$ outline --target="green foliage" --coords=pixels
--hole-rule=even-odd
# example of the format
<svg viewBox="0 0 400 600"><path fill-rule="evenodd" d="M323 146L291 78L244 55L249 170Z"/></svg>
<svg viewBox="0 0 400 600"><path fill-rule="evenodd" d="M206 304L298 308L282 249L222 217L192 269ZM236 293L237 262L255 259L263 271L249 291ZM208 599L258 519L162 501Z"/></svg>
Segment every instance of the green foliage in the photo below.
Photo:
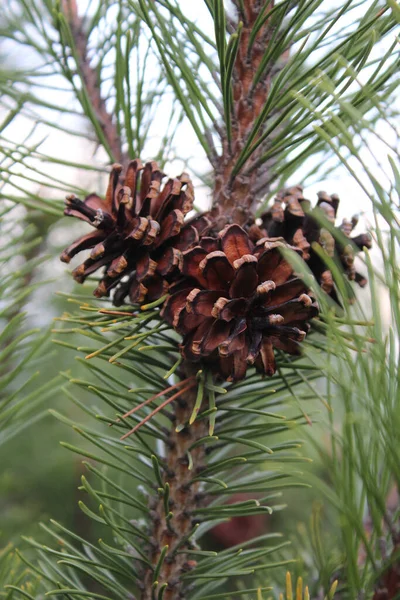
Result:
<svg viewBox="0 0 400 600"><path fill-rule="evenodd" d="M168 443L168 423L174 423L174 414L168 409L144 423L136 435L121 441L121 436L147 417L155 402L126 418L121 418L133 405L168 388L166 377L178 358L176 340L157 319L157 313L150 309L133 318L130 310L126 310L126 317L84 302L80 311L63 317L68 329L60 329L60 334L79 333L85 341L75 349L87 369L88 378L77 380L65 374L66 384L63 388L65 395L91 418L87 426L80 419L75 422L58 413L53 414L73 428L84 444L62 444L70 451L84 456L88 477L82 477L83 501L79 504L85 514L104 527L104 538L97 543L88 542L56 523L43 529L63 546L58 550L32 542L40 551L41 564L49 575L49 585L66 595L83 596L91 589L86 587L84 573L94 580L101 597L125 597L138 577L140 564L148 564L142 542L150 542L144 520L150 515L146 498L157 492L168 495L159 473L165 469L165 452L168 446L160 446L160 442ZM300 479L296 466L306 460L298 453L302 443L299 438L281 441L282 433L296 429L305 419L297 408L287 408L290 414L284 414L283 409L292 389L297 390L304 377L299 377L295 363L282 365L282 376L263 382L253 373L244 384L216 386L209 377L199 379L198 388L215 394L217 417L214 430L200 442L207 444L207 465L198 475L194 471L193 481L203 481L202 491L211 499L207 505L194 511L192 516L197 522L192 532L193 554L199 566L183 577L191 587L191 598L206 598L208 593L224 587L233 574L244 577L258 571L286 564L291 560L263 560L288 543L279 541L280 534L263 534L255 547L228 549L219 554L200 551L196 541L216 523L235 515L246 516L281 510L283 506L280 498L284 489L306 486ZM232 505L225 505L227 497L244 492L261 496L258 500L240 501ZM212 425L214 410L201 408L196 420L208 420ZM85 404L77 400L76 387L87 390L89 397ZM310 387L318 373L306 377ZM178 431L190 424L175 423ZM267 434L270 447L262 443ZM68 346L63 337L57 342ZM137 567L130 567L133 558ZM51 557L60 558L56 564Z"/></svg>
<svg viewBox="0 0 400 600"><path fill-rule="evenodd" d="M0 35L22 48L31 48L34 65L21 71L3 71L1 76L3 96L2 104L31 120L99 144L105 149L110 161L147 153L151 147L152 156L162 163L175 157L174 139L184 116L189 121L205 153L213 165L224 131L220 120L223 113L229 139L232 66L240 28L227 36L224 32L225 20L222 2L209 3L210 33L215 29L216 43L189 18L180 3L167 0L120 1L118 7L107 3L91 6L81 20L88 39L86 51L99 93L100 108L92 106L90 78L82 67L83 48L76 48L66 9L50 2L6 4ZM283 0L270 11L266 10L259 24L270 17L277 33L273 43L267 48L254 83L265 73L272 73L273 82L267 103L249 135L236 166L236 174L259 145L267 142L266 150L257 165L273 160L281 166L271 175L277 186L283 184L309 158L321 152L330 155L329 141L336 135L346 146L354 136L353 124L362 118L365 130L370 129L383 113L388 117L394 112L389 98L396 87L398 49L392 33L397 24L394 11L384 2L365 0L361 2L349 1L338 11L323 0L309 0L294 6ZM113 150L105 131L103 108L116 119L114 135L120 139ZM60 124L62 115L86 118L88 128L83 130ZM273 75L287 45L293 46L287 63ZM59 90L71 105L62 106L49 100ZM181 148L177 157L189 159L186 148ZM54 157L38 155L43 162L53 163ZM44 204L44 200L34 195L29 201ZM156 133L160 141L159 148L153 148ZM344 129L337 130L338 119L344 123ZM20 161L25 167L26 159L23 151ZM54 182L48 181L49 189L55 190ZM64 156L58 161L68 164Z"/></svg>
<svg viewBox="0 0 400 600"><path fill-rule="evenodd" d="M0 592L0 596L9 600L17 596L27 598L38 598L42 576L36 572L24 563L19 554L10 546L6 546L0 553L0 580L3 581L7 580L9 583L5 586L4 591Z"/></svg>
<svg viewBox="0 0 400 600"><path fill-rule="evenodd" d="M383 166L372 174L371 167L358 155L364 173L369 173L368 190L373 204L376 225L374 229L375 253L379 254L378 261L367 254L366 263L369 279L370 301L368 308L355 307L361 319L369 319L360 336L358 327L351 327L348 331L355 346L355 351L346 350L341 360L330 358L327 370L326 397L330 406L338 406L343 412L341 427L331 413L327 428L329 443L317 447L322 463L329 474L327 485L314 481L336 510L340 527L339 547L343 558L341 572L349 598L356 591L372 592L390 563L397 560L393 552L398 541L399 497L398 499L400 452L399 426L400 402L398 344L400 329L399 245L398 214L399 182L396 162L400 156L392 151L389 162L393 175L385 186ZM338 340L335 325L330 322L327 331L327 356L337 355Z"/></svg>
<svg viewBox="0 0 400 600"><path fill-rule="evenodd" d="M36 381L38 377L38 355L43 356L50 351L48 333L43 334L39 328L31 328L31 324L27 324L28 314L23 310L29 298L43 282L35 282L32 277L35 270L45 259L37 254L41 239L35 235L35 226L27 220L22 219L18 216L19 210L10 204L4 206L0 214L0 286L2 301L0 311L0 321L1 325L0 344L0 444L4 443L31 424L41 418L40 403L54 394L60 381L59 377L49 380L43 387L37 387Z"/></svg>
<svg viewBox="0 0 400 600"><path fill-rule="evenodd" d="M359 171L343 157L341 145L332 143L332 148L369 196L373 206L375 225L371 230L374 240L374 250L366 253L365 264L369 281L368 302L351 306L352 322L346 317L334 318L330 305L325 302L324 324L325 337L324 354L317 363L325 373L324 389L320 392L329 408L320 425L321 437L306 429L306 439L315 452L315 465L307 478L314 490L313 497L321 499L326 507L314 509L311 528L303 529L296 542L307 547L301 559L300 573L308 572L314 575L315 594L322 587L326 592L333 576L338 577L340 597L351 598L363 594L369 598L378 590L385 589L384 576L398 560L399 486L400 444L399 433L399 340L400 314L398 201L400 193L398 171L399 154L393 143L387 158L372 162L350 147L352 154L362 167ZM353 299L353 294L332 260L325 256L326 264L333 271L344 307ZM294 266L305 278L310 275L293 255ZM371 145L384 145L381 137L376 133L368 138ZM361 137L363 124L361 119L355 129ZM338 322L345 324L345 331L338 329ZM333 531L327 534L334 520Z"/></svg>
<svg viewBox="0 0 400 600"><path fill-rule="evenodd" d="M101 145L111 161L124 159L119 146L126 146L126 154L132 157L142 155L149 140L152 144L156 133L160 132L159 149L152 148L152 157L162 163L173 155L173 141L181 116L181 107L168 98L164 75L156 65L148 34L144 34L140 14L133 13L128 6L121 2L118 11L112 3L102 2L96 7L89 7L89 12L76 18L81 19L88 42L79 46L72 29L81 25L79 19L77 26L69 16L69 6L75 4L67 0L63 4L41 1L31 6L26 2L6 4L0 22L0 36L20 48L30 48L30 64L23 70L2 70L0 78L0 88L4 94L1 103L16 113L24 116L36 126L40 123L48 127ZM84 128L70 126L71 116L79 123L79 118L83 117L87 120ZM62 94L66 101L62 106L50 98L57 98L57 93ZM116 135L115 145L111 148L108 127ZM116 125L104 121L108 113L115 115ZM39 155L44 162L53 162L55 157ZM56 161L71 166L65 156ZM157 116L162 103L163 120ZM95 107L92 94L95 88L97 95ZM67 124L59 125L62 116ZM86 57L91 67L85 68ZM54 190L54 181L47 186ZM25 166L23 151L21 162ZM91 169L95 165L86 165Z"/></svg>
<svg viewBox="0 0 400 600"><path fill-rule="evenodd" d="M283 1L270 10L266 8L253 32L254 37L264 21L270 17L276 36L267 48L254 80L254 86L266 72L273 75L272 86L263 110L248 137L235 167L234 174L239 172L256 149L265 142L268 148L252 168L274 159L279 166L271 180L281 186L309 158L323 152L329 155L329 141L338 119L344 122L344 129L335 131L335 135L347 143L354 135L353 124L362 117L365 128L370 129L383 112L388 116L392 111L389 99L396 86L395 78L398 66L398 48L392 33L397 24L394 12L383 2L346 2L339 10L322 0L310 0L296 4ZM222 2L207 3L214 23L216 52L212 52L214 46L184 13L177 2L142 0L129 0L134 12L141 11L150 30L171 86L213 165L213 147L219 148L222 134L219 120L222 106L229 140L232 61L241 25L227 37ZM288 47L293 48L285 65L278 69L283 54ZM316 129L317 124L326 135L322 137ZM197 68L199 59L204 71Z"/></svg>

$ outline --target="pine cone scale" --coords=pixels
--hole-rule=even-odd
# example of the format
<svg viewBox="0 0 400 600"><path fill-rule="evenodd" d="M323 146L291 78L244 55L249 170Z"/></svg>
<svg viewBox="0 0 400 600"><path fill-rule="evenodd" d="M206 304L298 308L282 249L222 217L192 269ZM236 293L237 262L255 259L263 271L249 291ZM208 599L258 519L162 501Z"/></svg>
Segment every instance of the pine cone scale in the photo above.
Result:
<svg viewBox="0 0 400 600"><path fill-rule="evenodd" d="M84 235L73 242L70 246L65 249L61 255L60 260L65 263L69 263L74 256L78 254L82 251L89 249L95 244L97 245L105 239L105 233L97 230Z"/></svg>
<svg viewBox="0 0 400 600"><path fill-rule="evenodd" d="M199 267L203 277L206 281L207 289L214 290L227 289L227 288L234 277L234 270L224 253L220 251L215 251L206 255L206 257L200 262Z"/></svg>
<svg viewBox="0 0 400 600"><path fill-rule="evenodd" d="M235 261L241 258L242 256L251 254L254 247L245 231L239 225L232 225L226 227L219 235L221 242L221 248L231 264L233 265Z"/></svg>
<svg viewBox="0 0 400 600"><path fill-rule="evenodd" d="M250 298L255 293L259 280L257 272L258 261L256 257L248 254L242 257L242 258L235 261L236 276L230 287L229 293L231 298L243 297Z"/></svg>

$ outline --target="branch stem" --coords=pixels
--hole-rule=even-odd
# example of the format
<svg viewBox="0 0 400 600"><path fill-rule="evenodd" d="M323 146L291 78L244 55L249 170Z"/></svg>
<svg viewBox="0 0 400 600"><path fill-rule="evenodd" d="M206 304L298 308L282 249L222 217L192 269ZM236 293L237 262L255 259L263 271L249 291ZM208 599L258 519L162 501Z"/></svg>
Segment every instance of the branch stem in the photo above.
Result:
<svg viewBox="0 0 400 600"><path fill-rule="evenodd" d="M196 420L191 426L186 425L184 429L177 428L176 424L188 424L196 401L196 387L191 387L177 400L175 412L176 418L175 425L169 432L168 452L165 461L165 467L162 474L163 491L153 498L150 506L152 519L150 537L152 541L150 560L157 572L158 591L165 586L163 600L176 600L185 598L182 588L182 575L197 566L192 556L185 552L194 549L190 539L198 524L193 515L194 511L200 507L199 488L201 484L196 478L203 467L205 456L205 443L194 446L195 442L208 436L207 420ZM154 596L154 571L149 569L144 574L141 600L152 600ZM163 561L159 560L163 552ZM195 467L190 469L191 463Z"/></svg>
<svg viewBox="0 0 400 600"><path fill-rule="evenodd" d="M216 170L213 211L219 228L230 222L235 222L243 226L253 219L259 192L259 181L260 169L250 169L262 153L263 145L251 155L236 175L235 170L239 158L252 130L266 103L271 84L271 75L267 73L254 82L265 53L265 49L274 34L269 18L264 20L263 24L254 35L255 26L260 20L261 13L269 13L275 5L273 0L267 6L258 0L249 0L245 3L236 1L241 30L231 78L232 82L233 101L231 109L231 132L225 134L223 140L223 150Z"/></svg>
<svg viewBox="0 0 400 600"><path fill-rule="evenodd" d="M122 148L122 142L116 125L113 120L112 116L107 109L106 102L101 93L99 78L95 68L90 63L89 55L88 38L84 26L84 20L79 14L76 0L63 0L64 9L69 25L75 45L77 65L81 76L82 82L85 87L98 122L112 155L112 160L118 162L123 163L126 158Z"/></svg>

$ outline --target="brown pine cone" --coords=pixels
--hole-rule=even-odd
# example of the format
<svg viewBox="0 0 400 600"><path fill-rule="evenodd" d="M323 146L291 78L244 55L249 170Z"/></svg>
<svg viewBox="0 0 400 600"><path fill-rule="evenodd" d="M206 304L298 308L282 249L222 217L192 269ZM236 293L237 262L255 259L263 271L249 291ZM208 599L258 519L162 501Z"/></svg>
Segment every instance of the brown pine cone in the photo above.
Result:
<svg viewBox="0 0 400 600"><path fill-rule="evenodd" d="M108 186L104 200L92 193L82 201L74 196L67 197L64 215L76 217L91 224L96 229L78 239L61 254L61 260L67 263L82 250L92 249L89 257L72 272L75 280L81 284L91 274L104 266L104 273L93 295L99 297L107 295L118 285L113 302L119 306L127 295L132 303L156 300L167 292L170 280L178 270L182 259L182 252L198 242L200 234L204 233L210 223L206 216L197 217L185 223L183 218L193 208L194 190L190 177L185 173L174 179L169 179L162 188L161 183L165 176L155 162L148 162L144 167L138 158L129 163L124 175L122 166L117 164L112 167Z"/></svg>
<svg viewBox="0 0 400 600"><path fill-rule="evenodd" d="M307 294L304 283L293 275L293 270L279 250L286 243L279 239L261 239L254 245L245 231L239 226L234 224L226 227L217 238L203 237L199 245L184 253L181 279L171 286L171 293L162 310L162 315L183 337L181 348L182 355L191 362L205 362L224 379L237 380L244 378L248 366L253 364L266 375L273 375L276 369L274 347L292 354L299 354L301 342L309 328L308 321L318 313L318 307Z"/></svg>
<svg viewBox="0 0 400 600"><path fill-rule="evenodd" d="M330 258L336 258L350 281L356 281L362 288L367 284L367 280L360 274L356 272L354 265L355 253L364 247L371 248L371 238L369 234L363 234L351 238L351 234L358 221L355 216L349 221L344 219L339 229L351 241L346 245L337 240L326 228L322 227L312 210L310 201L306 200L303 195L303 189L300 185L282 190L278 193L271 208L262 215L261 233L271 237L280 236L284 238L286 242L300 249L304 260L308 261L310 268L324 291L328 293L334 300L338 301L334 287L332 275L322 260L312 249L312 242L318 242ZM318 192L317 207L334 226L340 200L337 194L329 195L325 192Z"/></svg>

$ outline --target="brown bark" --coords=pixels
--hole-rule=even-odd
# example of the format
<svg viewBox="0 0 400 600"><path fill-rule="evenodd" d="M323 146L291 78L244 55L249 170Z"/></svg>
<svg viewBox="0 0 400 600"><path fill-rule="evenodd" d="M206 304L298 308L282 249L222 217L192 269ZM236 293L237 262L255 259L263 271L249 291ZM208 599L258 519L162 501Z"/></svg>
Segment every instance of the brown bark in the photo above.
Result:
<svg viewBox="0 0 400 600"><path fill-rule="evenodd" d="M193 530L196 523L192 514L193 510L200 503L198 482L193 482L193 478L199 474L204 463L205 453L204 445L200 445L191 451L194 468L189 470L188 452L191 445L195 442L208 435L207 423L204 419L195 422L190 426L177 433L174 427L170 432L163 481L170 485L169 502L169 508L173 515L167 522L163 497L155 498L152 506L151 517L151 529L150 533L152 544L150 559L153 565L156 566L163 549L168 544L168 549L158 577L158 591L163 584L168 584L164 594L164 600L177 600L184 597L182 590L182 574L194 568L196 564L184 551L190 547L190 541L182 543ZM187 423L191 415L196 397L196 388L186 393L185 397L181 398L176 410L176 424ZM141 600L152 600L153 581L154 577L153 571L147 570L144 575Z"/></svg>
<svg viewBox="0 0 400 600"><path fill-rule="evenodd" d="M115 124L110 113L108 112L105 101L101 94L99 78L97 73L90 63L88 48L88 38L84 28L83 20L79 14L76 0L63 0L62 2L64 11L68 20L78 56L78 66L83 82L85 86L98 121L106 139L113 156L113 160L119 162L123 163L126 157L122 149L122 143Z"/></svg>
<svg viewBox="0 0 400 600"><path fill-rule="evenodd" d="M265 176L265 166L255 168L250 174L249 169L256 163L263 151L263 145L253 153L236 176L232 173L252 129L266 102L271 84L271 72L267 71L255 86L254 78L273 33L268 20L259 31L252 46L250 46L251 35L260 12L265 14L274 7L274 1L267 7L259 0L248 0L243 3L244 11L238 10L239 20L243 22L243 26L233 73L233 98L232 141L229 146L226 136L223 142L223 152L216 170L213 211L221 227L231 221L245 226L251 220L259 194L263 191L262 180Z"/></svg>
<svg viewBox="0 0 400 600"><path fill-rule="evenodd" d="M250 47L250 37L257 18L266 5L262 0L244 0L244 13L238 8L239 18L243 25L233 76L232 140L230 145L225 137L222 141L222 155L216 161L213 212L216 218L216 225L220 230L228 221L244 225L251 221L258 196L263 189L262 183L266 167L255 168L251 174L247 173L261 155L264 147L255 152L237 175L233 175L234 167L258 116L261 112L267 99L271 81L271 72L264 76L254 85L254 77L273 33L267 21L257 34L254 44ZM188 538L196 523L193 511L201 503L200 483L192 481L203 467L205 456L205 445L199 445L190 452L194 467L189 470L188 451L193 444L208 434L206 420L200 420L178 433L174 427L170 430L166 461L162 476L164 485L169 483L169 509L172 514L168 519L163 497L157 493L151 503L151 511L149 559L154 567L158 564L163 548L169 546L157 578L156 594L153 568L145 570L142 581L141 600L153 600L162 586L167 584L163 600L176 600L184 598L182 575L197 565L184 550L190 549L191 544ZM124 162L124 155L116 127L101 95L97 73L90 63L88 49L88 42L82 19L78 13L76 0L63 0L79 59L78 67L100 125L116 160ZM194 406L196 391L191 389L177 404L175 411L177 424L188 422ZM274 4L272 0L266 10L270 10Z"/></svg>

